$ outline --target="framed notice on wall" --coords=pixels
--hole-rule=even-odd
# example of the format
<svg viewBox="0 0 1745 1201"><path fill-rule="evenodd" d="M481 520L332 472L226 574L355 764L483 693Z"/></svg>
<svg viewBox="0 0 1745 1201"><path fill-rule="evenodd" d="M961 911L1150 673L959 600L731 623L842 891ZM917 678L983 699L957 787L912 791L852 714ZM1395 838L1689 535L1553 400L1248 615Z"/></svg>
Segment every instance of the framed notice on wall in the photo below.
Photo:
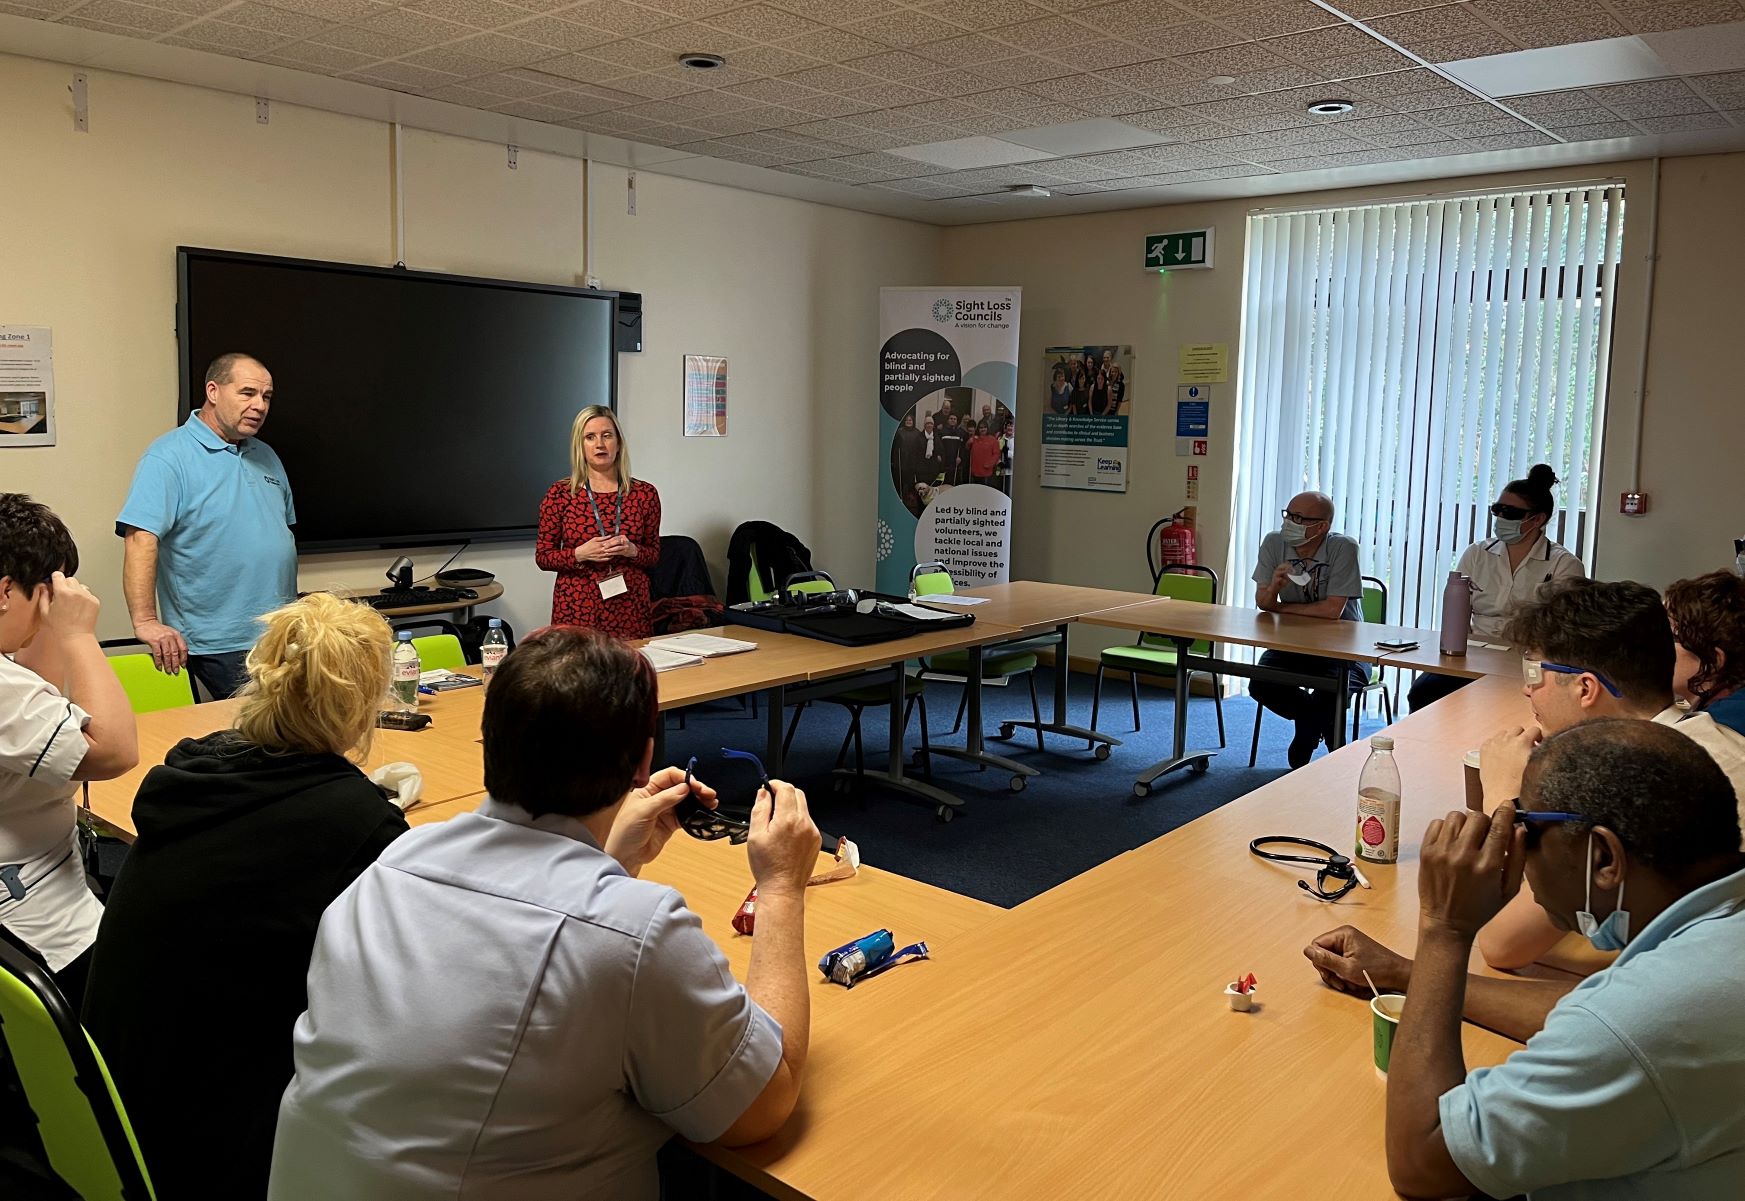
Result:
<svg viewBox="0 0 1745 1201"><path fill-rule="evenodd" d="M684 405L683 430L684 437L724 437L727 433L727 382L728 360L724 357L685 354L683 386Z"/></svg>
<svg viewBox="0 0 1745 1201"><path fill-rule="evenodd" d="M46 327L0 325L0 448L11 446L55 446L54 381L50 329Z"/></svg>

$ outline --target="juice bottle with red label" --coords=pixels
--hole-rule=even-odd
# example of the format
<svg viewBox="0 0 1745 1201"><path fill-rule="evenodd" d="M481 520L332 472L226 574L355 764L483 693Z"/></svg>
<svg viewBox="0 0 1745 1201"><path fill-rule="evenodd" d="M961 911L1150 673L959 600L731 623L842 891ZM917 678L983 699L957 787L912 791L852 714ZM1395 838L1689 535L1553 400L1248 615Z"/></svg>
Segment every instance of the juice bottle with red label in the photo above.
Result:
<svg viewBox="0 0 1745 1201"><path fill-rule="evenodd" d="M1380 734L1370 737L1371 752L1359 778L1356 840L1355 853L1357 858L1370 862L1394 863L1398 857L1401 785L1397 764L1393 756L1393 739Z"/></svg>

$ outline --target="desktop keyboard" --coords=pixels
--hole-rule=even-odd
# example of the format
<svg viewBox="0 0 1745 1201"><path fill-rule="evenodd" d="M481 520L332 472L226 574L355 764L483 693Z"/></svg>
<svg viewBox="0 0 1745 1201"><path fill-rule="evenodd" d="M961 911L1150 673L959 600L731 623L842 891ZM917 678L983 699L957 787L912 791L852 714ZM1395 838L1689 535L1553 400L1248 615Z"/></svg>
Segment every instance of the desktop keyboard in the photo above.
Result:
<svg viewBox="0 0 1745 1201"><path fill-rule="evenodd" d="M359 596L352 598L377 609L388 609L437 604L450 604L478 598L476 590L468 588L433 587L408 590L385 590L373 595Z"/></svg>

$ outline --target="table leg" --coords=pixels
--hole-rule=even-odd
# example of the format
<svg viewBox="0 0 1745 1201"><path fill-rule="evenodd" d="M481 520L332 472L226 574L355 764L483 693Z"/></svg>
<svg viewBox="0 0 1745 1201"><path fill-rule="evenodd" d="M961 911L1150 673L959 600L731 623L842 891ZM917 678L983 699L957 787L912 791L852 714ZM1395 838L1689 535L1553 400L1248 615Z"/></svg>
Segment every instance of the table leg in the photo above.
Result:
<svg viewBox="0 0 1745 1201"><path fill-rule="evenodd" d="M982 685L983 647L973 646L968 649L969 666L965 686L967 693L967 721L966 746L961 749L934 745L930 754L971 762L983 767L992 766L1012 773L1008 783L1012 792L1023 791L1026 777L1041 775L1037 768L985 751L982 723Z"/></svg>
<svg viewBox="0 0 1745 1201"><path fill-rule="evenodd" d="M775 685L764 691L767 713L766 751L764 760L767 770L772 777L779 778L784 770L783 742L784 738L783 720L785 716L785 688L781 685Z"/></svg>
<svg viewBox="0 0 1745 1201"><path fill-rule="evenodd" d="M666 765L666 731L668 716L671 711L663 710L657 714L657 723L654 738L652 761L656 769Z"/></svg>
<svg viewBox="0 0 1745 1201"><path fill-rule="evenodd" d="M1039 723L1031 720L1013 720L1001 722L1000 736L1001 740L1011 738L1017 728L1034 729L1040 734L1047 733L1066 735L1076 740L1083 739L1099 760L1108 760L1111 747L1122 744L1119 739L1099 732L1069 724L1067 720L1070 665L1068 642L1071 623L1062 622L1056 629L1057 645L1054 678L1053 721Z"/></svg>
<svg viewBox="0 0 1745 1201"><path fill-rule="evenodd" d="M1173 730L1173 744L1171 757L1147 768L1135 781L1134 792L1137 797L1149 796L1153 782L1161 776L1185 766L1197 774L1205 772L1209 767L1209 760L1219 752L1214 750L1188 751L1186 738L1190 675L1186 661L1193 639L1185 637L1171 638L1177 649L1175 680L1175 708Z"/></svg>
<svg viewBox="0 0 1745 1201"><path fill-rule="evenodd" d="M1335 703L1335 720L1332 731L1332 738L1328 746L1329 752L1336 750L1343 746L1347 740L1346 728L1350 717L1349 706L1348 670L1342 662L1337 678L1338 686L1334 689Z"/></svg>
<svg viewBox="0 0 1745 1201"><path fill-rule="evenodd" d="M840 768L833 771L834 776L884 786L920 803L934 805L939 820L948 822L965 803L953 794L924 781L914 779L905 773L903 741L903 711L906 700L906 672L901 661L890 666L888 757L885 771L857 771L852 768ZM940 753L936 746L932 753Z"/></svg>

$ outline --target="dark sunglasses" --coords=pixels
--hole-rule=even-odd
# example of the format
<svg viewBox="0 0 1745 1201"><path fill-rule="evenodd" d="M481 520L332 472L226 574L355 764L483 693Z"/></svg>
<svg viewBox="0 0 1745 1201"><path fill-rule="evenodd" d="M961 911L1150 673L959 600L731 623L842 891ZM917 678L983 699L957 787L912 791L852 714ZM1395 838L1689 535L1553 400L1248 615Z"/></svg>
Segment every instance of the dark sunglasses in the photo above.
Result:
<svg viewBox="0 0 1745 1201"><path fill-rule="evenodd" d="M749 837L749 811L744 817L704 806L694 795L693 780L698 758L692 756L688 762L684 780L689 794L673 809L682 829L692 837L707 841L728 838L733 845L743 844ZM722 748L722 758L747 761L755 767L759 781L758 791L771 790L769 779L760 759L751 752ZM758 794L754 791L753 802Z"/></svg>
<svg viewBox="0 0 1745 1201"><path fill-rule="evenodd" d="M1489 511L1493 517L1509 520L1523 520L1532 515L1534 510L1497 502L1490 506Z"/></svg>

